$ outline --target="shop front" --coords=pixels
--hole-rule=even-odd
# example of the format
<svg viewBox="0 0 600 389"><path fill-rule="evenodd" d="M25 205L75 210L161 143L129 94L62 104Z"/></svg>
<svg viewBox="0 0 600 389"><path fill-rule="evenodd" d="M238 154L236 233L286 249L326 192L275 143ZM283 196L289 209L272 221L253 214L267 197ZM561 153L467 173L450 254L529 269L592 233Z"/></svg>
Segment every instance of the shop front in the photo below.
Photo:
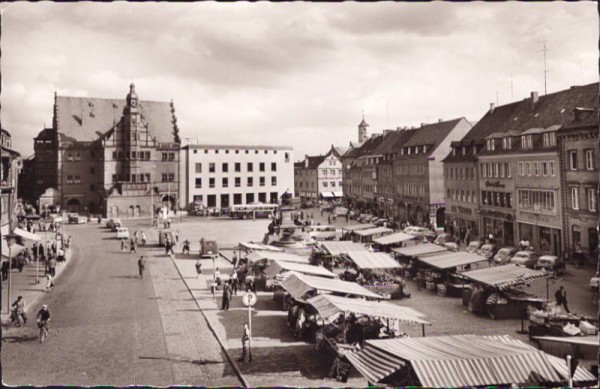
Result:
<svg viewBox="0 0 600 389"><path fill-rule="evenodd" d="M483 236L487 239L491 236L492 240L495 240L496 244L502 246L510 246L515 247L514 221L515 219L514 214L504 211L482 209L481 211L483 232Z"/></svg>
<svg viewBox="0 0 600 389"><path fill-rule="evenodd" d="M551 216L535 214L527 214L521 213L518 221L518 242L524 240L529 242L533 250L541 254L555 255L560 256L562 252L562 232L560 226L560 218L557 216Z"/></svg>
<svg viewBox="0 0 600 389"><path fill-rule="evenodd" d="M462 240L468 233L469 242L471 240L476 240L480 239L479 218L479 210L460 206L450 206L450 212L446 212L446 218L445 231L449 233L453 236L460 236Z"/></svg>

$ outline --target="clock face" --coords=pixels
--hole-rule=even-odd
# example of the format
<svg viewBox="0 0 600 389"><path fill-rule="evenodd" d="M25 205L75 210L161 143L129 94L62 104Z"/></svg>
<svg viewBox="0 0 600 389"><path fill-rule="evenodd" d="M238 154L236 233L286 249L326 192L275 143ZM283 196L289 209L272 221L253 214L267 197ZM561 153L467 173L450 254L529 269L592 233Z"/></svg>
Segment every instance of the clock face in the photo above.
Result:
<svg viewBox="0 0 600 389"><path fill-rule="evenodd" d="M135 125L137 121L135 117L132 117L131 120L131 124L134 125Z"/></svg>
<svg viewBox="0 0 600 389"><path fill-rule="evenodd" d="M132 99L130 104L132 108L133 107L136 107L137 103L137 100L133 99Z"/></svg>

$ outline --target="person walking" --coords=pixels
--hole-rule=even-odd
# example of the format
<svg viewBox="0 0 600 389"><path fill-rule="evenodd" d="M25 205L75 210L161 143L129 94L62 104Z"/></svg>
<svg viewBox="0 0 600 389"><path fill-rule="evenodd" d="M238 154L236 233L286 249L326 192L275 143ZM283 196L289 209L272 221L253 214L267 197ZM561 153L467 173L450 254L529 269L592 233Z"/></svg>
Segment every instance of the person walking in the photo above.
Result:
<svg viewBox="0 0 600 389"><path fill-rule="evenodd" d="M242 346L242 355L240 359L237 360L240 362L247 362L251 361L250 346L250 332L247 321L243 323L244 328L243 329L243 333L241 338Z"/></svg>
<svg viewBox="0 0 600 389"><path fill-rule="evenodd" d="M18 316L21 316L23 320L23 324L26 324L27 320L26 314L25 311L25 301L22 296L18 296L17 300L16 300L12 303L13 311L14 309L15 320L18 324Z"/></svg>
<svg viewBox="0 0 600 389"><path fill-rule="evenodd" d="M228 281L224 283L222 299L222 303L221 310L228 311L232 293L232 289L230 283L232 282Z"/></svg>
<svg viewBox="0 0 600 389"><path fill-rule="evenodd" d="M53 278L51 272L47 272L49 273L46 273L46 281L47 279L46 288L46 292L51 292L54 286Z"/></svg>
<svg viewBox="0 0 600 389"><path fill-rule="evenodd" d="M130 255L132 252L136 253L135 243L133 239L130 239L130 253L129 251Z"/></svg>
<svg viewBox="0 0 600 389"><path fill-rule="evenodd" d="M201 261L199 260L198 259L195 265L196 270L197 274L197 278L199 278L199 276L200 276L202 272L201 268L202 264L201 266Z"/></svg>
<svg viewBox="0 0 600 389"><path fill-rule="evenodd" d="M221 276L219 268L218 267L215 269L214 276L215 274L215 279L217 287L220 286L221 282Z"/></svg>
<svg viewBox="0 0 600 389"><path fill-rule="evenodd" d="M48 262L49 272L52 277L55 277L56 273L56 268L57 262L54 256L51 256Z"/></svg>
<svg viewBox="0 0 600 389"><path fill-rule="evenodd" d="M124 251L126 251L126 239L121 239L121 249L122 253Z"/></svg>
<svg viewBox="0 0 600 389"><path fill-rule="evenodd" d="M563 306L567 313L571 313L568 307L567 296L566 289L565 291L564 286L561 285L555 294L555 298L558 306L560 307Z"/></svg>
<svg viewBox="0 0 600 389"><path fill-rule="evenodd" d="M145 269L146 263L146 262L143 256L141 256L138 261L138 266L140 278L143 278L143 274Z"/></svg>
<svg viewBox="0 0 600 389"><path fill-rule="evenodd" d="M232 291L234 295L237 295L238 287L238 275L236 269L234 268L230 277L231 287Z"/></svg>

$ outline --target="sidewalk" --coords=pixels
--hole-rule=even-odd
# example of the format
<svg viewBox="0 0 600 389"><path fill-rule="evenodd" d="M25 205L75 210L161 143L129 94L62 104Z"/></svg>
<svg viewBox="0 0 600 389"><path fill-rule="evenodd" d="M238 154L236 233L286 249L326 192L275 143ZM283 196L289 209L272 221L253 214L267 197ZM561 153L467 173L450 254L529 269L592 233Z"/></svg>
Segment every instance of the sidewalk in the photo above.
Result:
<svg viewBox="0 0 600 389"><path fill-rule="evenodd" d="M39 285L36 281L36 261L32 261L24 267L21 273L16 269L12 269L11 274L11 292L10 299L13 301L7 301L8 297L8 280L2 283L2 311L0 315L2 323L10 321L10 315L6 309L16 300L19 295L23 296L26 304L26 312L29 318L31 318L31 313L33 309L38 309L39 300L45 295L46 291L45 265L40 261L37 273L39 279ZM60 276L70 261L72 255L73 249L68 249L65 254L65 261L57 263L55 279L58 288L60 284ZM31 248L29 243L27 246Z"/></svg>
<svg viewBox="0 0 600 389"><path fill-rule="evenodd" d="M194 298L229 355L245 378L250 387L266 386L321 387L337 387L341 386L358 387L366 383L363 377L354 371L350 376L347 383L343 384L327 377L331 362L321 359L313 349L314 345L294 338L287 325L287 312L278 309L272 298L272 292L258 292L258 301L252 311L252 351L253 361L249 363L236 362L241 355L241 336L244 322L248 322L248 310L242 303L242 291L233 296L228 312L220 310L221 305L222 287L212 296L209 286L212 282L214 272L212 259L201 259L202 273L199 277L194 267L198 256L189 256L188 259L178 253L173 260ZM227 279L232 270L232 265L220 257L215 260L215 266L219 268L223 279Z"/></svg>

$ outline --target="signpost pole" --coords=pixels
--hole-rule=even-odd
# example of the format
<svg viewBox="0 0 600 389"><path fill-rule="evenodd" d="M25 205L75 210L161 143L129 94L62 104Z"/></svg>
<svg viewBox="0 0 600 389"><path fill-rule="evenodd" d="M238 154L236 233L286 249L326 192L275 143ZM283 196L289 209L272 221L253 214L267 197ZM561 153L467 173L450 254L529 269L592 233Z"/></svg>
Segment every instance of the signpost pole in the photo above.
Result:
<svg viewBox="0 0 600 389"><path fill-rule="evenodd" d="M248 349L249 357L249 361L252 361L252 326L251 313L252 307L250 304L248 307L248 313L249 331L250 335L249 336L249 345Z"/></svg>

